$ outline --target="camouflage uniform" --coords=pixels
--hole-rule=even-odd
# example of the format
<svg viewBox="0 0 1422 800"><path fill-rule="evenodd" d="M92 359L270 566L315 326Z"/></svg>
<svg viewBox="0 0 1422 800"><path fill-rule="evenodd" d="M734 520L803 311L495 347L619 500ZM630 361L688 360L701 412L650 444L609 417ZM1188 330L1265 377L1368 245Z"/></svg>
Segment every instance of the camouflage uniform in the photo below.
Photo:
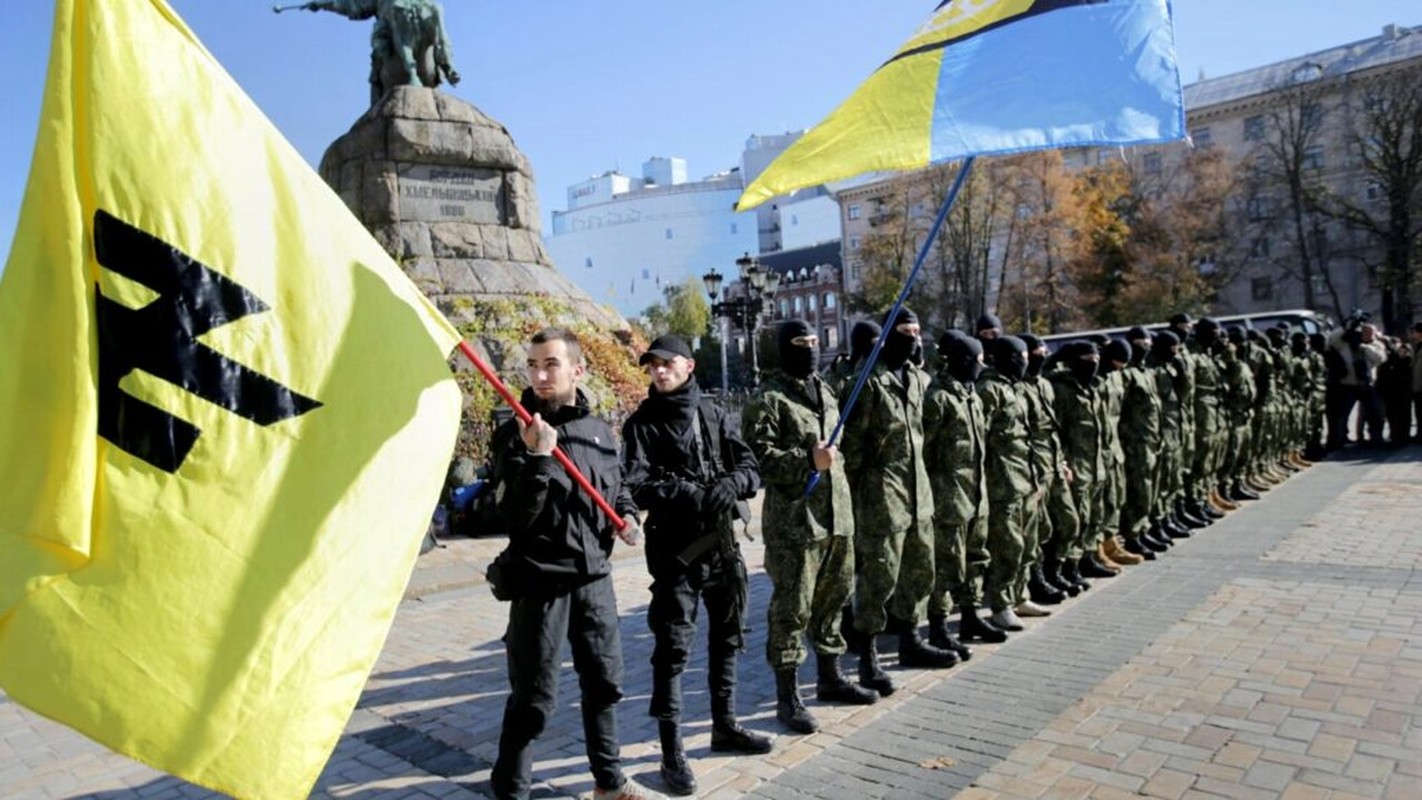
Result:
<svg viewBox="0 0 1422 800"><path fill-rule="evenodd" d="M777 371L759 387L743 413L742 434L758 460L765 489L762 528L765 570L773 586L769 605L766 657L773 670L794 668L806 659L802 638L807 631L816 654L841 655L847 648L839 627L840 610L853 592L853 543L854 523L849 487L842 461L837 459L807 500L803 495L811 468L806 456L818 442L826 440L840 419L837 401L827 385L817 375L803 381Z"/></svg>
<svg viewBox="0 0 1422 800"><path fill-rule="evenodd" d="M988 499L984 460L986 428L982 401L973 385L956 380L945 369L939 371L929 389L924 408L925 460L930 476L935 505L935 582L928 604L928 616L948 616L954 604L976 607L982 602L982 583L989 561L987 542Z"/></svg>
<svg viewBox="0 0 1422 800"><path fill-rule="evenodd" d="M1223 382L1225 394L1222 412L1228 437L1227 448L1228 458L1224 466L1224 479L1232 484L1243 479L1252 456L1252 421L1254 413L1256 390L1254 374L1248 362L1247 344L1236 344L1234 351L1226 351L1223 366ZM1239 348L1246 348L1242 354Z"/></svg>
<svg viewBox="0 0 1422 800"><path fill-rule="evenodd" d="M1125 455L1125 498L1120 529L1127 537L1134 538L1148 530L1155 515L1156 485L1155 479L1162 442L1161 420L1162 406L1155 378L1150 370L1138 364L1130 364L1120 372L1125 388L1118 433Z"/></svg>
<svg viewBox="0 0 1422 800"><path fill-rule="evenodd" d="M1161 404L1161 440L1162 444L1156 478L1156 518L1170 517L1175 501L1181 497L1183 486L1183 414L1180 389L1182 381L1180 365L1176 359L1161 360L1152 354L1154 379Z"/></svg>
<svg viewBox="0 0 1422 800"><path fill-rule="evenodd" d="M1069 371L1053 373L1050 379L1053 385L1056 416L1061 434L1060 439L1065 459L1075 476L1071 488L1072 497L1080 522L1078 538L1071 549L1072 553L1090 554L1096 552L1100 541L1100 497L1103 490L1105 469L1104 438L1100 429L1099 395L1093 387L1083 386Z"/></svg>
<svg viewBox="0 0 1422 800"><path fill-rule="evenodd" d="M1121 516L1125 498L1125 484L1126 456L1119 432L1125 392L1125 377L1122 370L1113 370L1100 378L1098 389L1100 397L1098 408L1100 429L1103 439L1104 482L1101 494L1100 529L1096 536L1098 541L1116 536L1120 530Z"/></svg>
<svg viewBox="0 0 1422 800"><path fill-rule="evenodd" d="M1188 493L1191 499L1205 495L1219 481L1218 462L1222 455L1224 445L1221 439L1223 431L1220 413L1220 374L1215 358L1207 349L1195 342L1193 348L1195 395L1194 416L1196 445L1191 476L1194 488Z"/></svg>
<svg viewBox="0 0 1422 800"><path fill-rule="evenodd" d="M1028 538L1037 545L1026 557L1026 568L1030 569L1039 556L1050 561L1052 556L1060 558L1069 542L1077 536L1078 521L1069 501L1069 491L1062 477L1065 463L1062 453L1054 407L1054 393L1051 383L1044 377L1028 376L1018 385L1028 405L1028 434L1042 501L1030 505L1028 512ZM1070 509L1069 515L1061 512Z"/></svg>
<svg viewBox="0 0 1422 800"><path fill-rule="evenodd" d="M1027 406L1019 384L1012 383L992 368L987 368L978 380L978 392L982 399L987 437L985 467L989 500L988 547L990 558L988 569L988 602L994 613L1015 608L1023 598L1021 593L1026 584L1021 572L1026 546L1027 512L1029 501L1034 501L1037 489L1027 436Z"/></svg>
<svg viewBox="0 0 1422 800"><path fill-rule="evenodd" d="M933 498L923 456L923 405L930 377L922 370L909 364L893 372L881 364L875 364L845 427L842 447L851 486L855 518L855 556L858 576L855 597L855 628L862 633L877 634L886 628L888 614L903 622L917 623L917 605L928 596L934 582L933 541Z"/></svg>

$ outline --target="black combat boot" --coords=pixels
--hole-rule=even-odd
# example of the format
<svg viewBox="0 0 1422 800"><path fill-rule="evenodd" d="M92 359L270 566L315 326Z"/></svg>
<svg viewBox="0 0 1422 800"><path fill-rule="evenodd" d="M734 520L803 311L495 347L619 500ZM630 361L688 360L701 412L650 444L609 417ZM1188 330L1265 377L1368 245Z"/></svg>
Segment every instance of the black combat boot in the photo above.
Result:
<svg viewBox="0 0 1422 800"><path fill-rule="evenodd" d="M1187 509L1195 516L1206 521L1207 524L1213 524L1213 521L1224 518L1224 513L1216 510L1205 500L1198 498L1192 498L1187 503Z"/></svg>
<svg viewBox="0 0 1422 800"><path fill-rule="evenodd" d="M1081 576L1078 566L1077 561L1070 559L1064 559L1061 565L1060 574L1063 580L1069 583L1073 590L1068 591L1074 596L1091 588L1091 584Z"/></svg>
<svg viewBox="0 0 1422 800"><path fill-rule="evenodd" d="M816 653L818 676L816 691L817 697L820 701L858 705L867 705L875 703L879 698L878 693L870 689L856 685L848 680L842 672L837 655Z"/></svg>
<svg viewBox="0 0 1422 800"><path fill-rule="evenodd" d="M1192 534L1191 529L1182 522L1176 512L1173 512L1161 522L1161 530L1173 541L1178 539L1189 538Z"/></svg>
<svg viewBox="0 0 1422 800"><path fill-rule="evenodd" d="M964 640L977 640L987 643L998 643L1005 642L1008 634L980 617L976 607L972 605L965 605L960 607L959 635Z"/></svg>
<svg viewBox="0 0 1422 800"><path fill-rule="evenodd" d="M1238 501L1249 501L1261 499L1261 495L1245 486L1241 479L1236 479L1231 483L1230 492L1231 499Z"/></svg>
<svg viewBox="0 0 1422 800"><path fill-rule="evenodd" d="M796 669L782 669L776 672L777 696L776 714L781 723L795 733L810 734L818 731L818 723L804 706L798 690Z"/></svg>
<svg viewBox="0 0 1422 800"><path fill-rule="evenodd" d="M1176 519L1185 527L1191 529L1198 529L1206 527L1212 523L1191 511L1186 501L1183 499L1177 499L1175 507Z"/></svg>
<svg viewBox="0 0 1422 800"><path fill-rule="evenodd" d="M697 787L695 776L687 761L677 721L662 719L658 723L662 752L662 760L660 766L660 775L668 793L675 796L684 796L693 794Z"/></svg>
<svg viewBox="0 0 1422 800"><path fill-rule="evenodd" d="M711 699L712 711L712 725L711 748L712 752L726 752L755 755L769 753L773 746L771 737L755 733L745 728L738 722L734 712L734 691L723 694L713 694Z"/></svg>
<svg viewBox="0 0 1422 800"><path fill-rule="evenodd" d="M1147 561L1152 561L1157 559L1157 552L1152 546L1145 543L1144 535L1137 537L1130 537L1125 539L1124 544L1124 548L1129 552L1137 555Z"/></svg>
<svg viewBox="0 0 1422 800"><path fill-rule="evenodd" d="M1029 598L1035 603L1045 605L1056 605L1062 603L1066 598L1066 593L1061 589L1047 580L1043 563L1039 561L1032 567L1028 585Z"/></svg>
<svg viewBox="0 0 1422 800"><path fill-rule="evenodd" d="M1114 577L1119 574L1119 570L1113 569L1100 562L1095 552L1089 552L1081 557L1077 563L1079 573L1085 578L1107 578Z"/></svg>
<svg viewBox="0 0 1422 800"><path fill-rule="evenodd" d="M893 694L896 688L890 677L884 672L880 664L875 636L866 634L863 648L858 664L859 684L864 687L875 691L882 697L887 697Z"/></svg>
<svg viewBox="0 0 1422 800"><path fill-rule="evenodd" d="M915 626L899 633L898 653L900 667L938 669L952 667L959 663L960 659L955 651L936 647L924 641Z"/></svg>
<svg viewBox="0 0 1422 800"><path fill-rule="evenodd" d="M946 614L936 614L930 616L929 625L929 641L933 646L955 652L961 661L968 661L971 657L971 650L950 632Z"/></svg>

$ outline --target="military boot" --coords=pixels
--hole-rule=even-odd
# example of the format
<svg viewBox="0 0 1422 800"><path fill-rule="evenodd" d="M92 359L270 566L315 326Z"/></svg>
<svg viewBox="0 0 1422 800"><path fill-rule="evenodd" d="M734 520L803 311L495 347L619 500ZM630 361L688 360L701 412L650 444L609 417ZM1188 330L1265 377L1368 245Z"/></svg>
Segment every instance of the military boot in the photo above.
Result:
<svg viewBox="0 0 1422 800"><path fill-rule="evenodd" d="M959 663L960 659L955 651L936 647L924 641L915 627L899 633L898 650L899 664L903 667L937 669L952 667Z"/></svg>
<svg viewBox="0 0 1422 800"><path fill-rule="evenodd" d="M972 654L968 646L952 635L948 626L947 615L943 614L930 615L929 624L929 641L933 646L955 652L961 661L969 661Z"/></svg>
<svg viewBox="0 0 1422 800"><path fill-rule="evenodd" d="M776 672L777 698L776 715L778 720L793 732L804 734L815 733L819 727L817 721L804 706L798 690L796 669L781 669Z"/></svg>
<svg viewBox="0 0 1422 800"><path fill-rule="evenodd" d="M1139 537L1140 544L1156 553L1162 553L1173 547L1173 542L1168 534L1160 524L1154 524Z"/></svg>
<svg viewBox="0 0 1422 800"><path fill-rule="evenodd" d="M1119 569L1109 567L1101 561L1095 552L1089 552L1081 557L1077 563L1079 573L1085 578L1110 578L1119 574Z"/></svg>
<svg viewBox="0 0 1422 800"><path fill-rule="evenodd" d="M1044 605L1056 605L1062 603L1066 598L1065 591L1048 582L1044 565L1040 560L1032 567L1028 585L1028 593L1031 600L1036 603Z"/></svg>
<svg viewBox="0 0 1422 800"><path fill-rule="evenodd" d="M697 787L695 776L687 760L677 721L661 719L658 723L662 754L660 769L660 775L668 794L675 796L684 796L693 794Z"/></svg>
<svg viewBox="0 0 1422 800"><path fill-rule="evenodd" d="M978 616L977 608L972 605L960 606L959 635L964 640L977 640L987 643L998 643L1005 642L1008 634Z"/></svg>
<svg viewBox="0 0 1422 800"><path fill-rule="evenodd" d="M817 699L824 702L844 703L854 705L871 705L879 699L878 693L870 689L856 685L848 680L842 673L837 655L816 653L818 677L816 691Z"/></svg>
<svg viewBox="0 0 1422 800"><path fill-rule="evenodd" d="M1205 497L1198 497L1189 501L1189 509L1198 517L1205 520L1212 525L1214 521L1224 518L1224 512L1216 510L1208 501Z"/></svg>
<svg viewBox="0 0 1422 800"><path fill-rule="evenodd" d="M1068 582L1075 590L1068 592L1074 596L1089 589L1091 585L1080 573L1077 559L1063 559L1060 569L1060 574L1063 580Z"/></svg>
<svg viewBox="0 0 1422 800"><path fill-rule="evenodd" d="M880 664L875 636L866 634L863 648L858 664L859 684L864 687L876 691L882 698L892 695L897 688L889 677L883 670Z"/></svg>
<svg viewBox="0 0 1422 800"><path fill-rule="evenodd" d="M1238 502L1251 501L1260 499L1260 495L1246 487L1241 479L1235 479L1230 486L1230 498Z"/></svg>
<svg viewBox="0 0 1422 800"><path fill-rule="evenodd" d="M1210 504L1217 509L1227 513L1231 511L1238 510L1239 505L1229 500L1220 489L1218 484L1210 489L1208 500Z"/></svg>
<svg viewBox="0 0 1422 800"><path fill-rule="evenodd" d="M1295 451L1289 454L1290 463L1303 469L1313 466L1313 462L1306 457L1302 451Z"/></svg>
<svg viewBox="0 0 1422 800"><path fill-rule="evenodd" d="M1134 565L1139 564L1145 559L1135 551L1121 545L1114 536L1102 538L1102 552L1109 561L1118 565Z"/></svg>
<svg viewBox="0 0 1422 800"><path fill-rule="evenodd" d="M1139 558L1146 561L1152 561L1157 559L1156 551L1143 543L1142 537L1131 537L1126 539L1124 546L1126 550L1135 555Z"/></svg>
<svg viewBox="0 0 1422 800"><path fill-rule="evenodd" d="M1046 562L1043 567L1043 576L1048 585L1055 588L1071 597L1077 596L1083 589L1077 582L1068 577L1066 569L1066 561L1059 559L1053 559Z"/></svg>
<svg viewBox="0 0 1422 800"><path fill-rule="evenodd" d="M1172 542L1178 539L1189 538L1192 534L1191 529L1181 521L1177 513L1172 512L1161 522L1161 532L1166 534Z"/></svg>
<svg viewBox="0 0 1422 800"><path fill-rule="evenodd" d="M752 732L744 727L738 722L734 712L734 694L733 690L723 694L713 694L711 699L712 711L712 723L711 748L712 752L724 752L753 755L769 753L774 746L770 737Z"/></svg>
<svg viewBox="0 0 1422 800"><path fill-rule="evenodd" d="M842 636L845 640L850 653L858 654L862 653L865 636L855 628L853 606L846 604L842 609L840 628Z"/></svg>

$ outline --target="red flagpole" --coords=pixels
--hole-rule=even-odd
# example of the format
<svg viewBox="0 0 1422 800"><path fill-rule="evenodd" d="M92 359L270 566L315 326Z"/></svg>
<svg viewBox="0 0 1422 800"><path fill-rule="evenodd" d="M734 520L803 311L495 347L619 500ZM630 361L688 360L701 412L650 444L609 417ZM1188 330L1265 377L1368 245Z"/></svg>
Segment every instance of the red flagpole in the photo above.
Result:
<svg viewBox="0 0 1422 800"><path fill-rule="evenodd" d="M467 341L461 340L458 347L514 412L521 421L527 424L532 421L532 416L519 402L512 392L487 363L482 360ZM618 531L625 530L627 523L587 479L561 448L555 448L552 454L568 474L610 520Z"/></svg>

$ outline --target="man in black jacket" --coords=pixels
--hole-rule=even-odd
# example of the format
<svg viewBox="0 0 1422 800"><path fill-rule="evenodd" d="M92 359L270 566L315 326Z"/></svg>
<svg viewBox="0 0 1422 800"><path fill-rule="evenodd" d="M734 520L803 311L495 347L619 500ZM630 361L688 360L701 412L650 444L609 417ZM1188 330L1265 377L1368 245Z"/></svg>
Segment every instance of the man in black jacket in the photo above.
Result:
<svg viewBox="0 0 1422 800"><path fill-rule="evenodd" d="M621 769L615 712L623 671L617 608L610 575L613 525L551 456L557 444L605 499L629 522L618 535L633 545L640 534L631 497L623 484L613 432L605 422L591 415L585 395L577 388L585 370L578 338L569 331L550 327L531 338L526 368L530 385L522 402L535 413L529 425L513 419L493 435L496 475L503 488L498 504L510 530L504 577L513 593L505 642L511 688L490 785L496 798L528 798L532 771L531 746L555 711L562 640L568 638L581 689L581 706L588 756L596 784L594 800L650 800L661 797L625 777Z"/></svg>
<svg viewBox="0 0 1422 800"><path fill-rule="evenodd" d="M747 590L746 566L734 538L732 512L739 499L752 496L760 486L759 465L717 404L704 400L692 374L696 365L686 341L668 334L655 340L640 361L652 381L647 397L624 425L624 473L634 501L648 513L646 555L653 582L647 620L656 640L652 657L653 685L649 713L658 720L663 757L660 772L671 794L691 794L696 780L686 760L679 730L681 711L681 678L694 640L699 604L705 603L708 620L708 678L712 717L712 751L762 754L771 750L771 739L747 731L736 720L734 705L737 654L744 646L743 628Z"/></svg>

